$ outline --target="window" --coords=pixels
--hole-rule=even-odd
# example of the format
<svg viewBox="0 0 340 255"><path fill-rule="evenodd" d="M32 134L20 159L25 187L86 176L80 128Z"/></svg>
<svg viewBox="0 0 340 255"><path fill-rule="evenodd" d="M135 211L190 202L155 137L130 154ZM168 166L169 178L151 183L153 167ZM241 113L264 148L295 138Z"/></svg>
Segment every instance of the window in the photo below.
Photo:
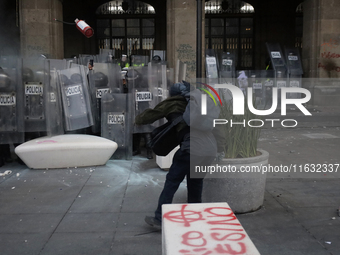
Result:
<svg viewBox="0 0 340 255"><path fill-rule="evenodd" d="M115 57L119 58L122 54L126 54L129 56L134 54L145 55L149 55L149 51L153 49L155 34L155 21L154 16L155 12L153 7L151 5L138 1L122 0L124 1L112 1L99 6L96 12L97 16L97 32L96 34L99 48L107 48L115 50Z"/></svg>
<svg viewBox="0 0 340 255"><path fill-rule="evenodd" d="M236 68L241 70L253 68L254 31L253 18L254 9L250 4L237 0L212 0L205 3L205 9L205 25L206 49L213 49L219 51L229 52L235 55L237 67Z"/></svg>
<svg viewBox="0 0 340 255"><path fill-rule="evenodd" d="M296 10L295 27L295 47L300 48L301 50L302 46L303 30L303 3L299 4Z"/></svg>

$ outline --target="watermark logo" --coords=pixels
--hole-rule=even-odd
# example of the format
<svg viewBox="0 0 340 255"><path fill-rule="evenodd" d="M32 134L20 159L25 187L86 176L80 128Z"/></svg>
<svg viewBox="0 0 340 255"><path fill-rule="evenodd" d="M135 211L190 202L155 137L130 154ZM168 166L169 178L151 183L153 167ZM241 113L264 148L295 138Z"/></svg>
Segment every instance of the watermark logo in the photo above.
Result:
<svg viewBox="0 0 340 255"><path fill-rule="evenodd" d="M202 115L207 115L207 94L209 95L211 97L215 104L215 106L217 106L217 102L216 102L215 98L210 91L204 88L198 88L201 90L207 93L206 94L202 93L201 98L202 99L201 112ZM214 93L217 97L219 101L221 106L223 105L222 101L219 95L215 89L211 86L205 83L198 82L196 83L201 84L208 88L212 91L214 92Z"/></svg>
<svg viewBox="0 0 340 255"><path fill-rule="evenodd" d="M313 115L302 105L308 102L311 98L311 94L309 90L303 88L293 87L283 87L279 89L280 93L281 92L280 96L281 100L281 115L284 116L287 114L287 105L295 105L303 114L308 116ZM215 84L213 88L207 84L201 83L207 87L215 93L220 101L222 107L222 102L218 94L215 89L226 89L230 91L232 98L233 111L233 115L244 115L245 111L245 96L242 90L238 87L234 85L230 84ZM275 112L278 106L278 90L277 86L272 88L272 106L268 109L256 109L253 105L253 88L248 86L246 95L247 101L247 105L250 112L256 115L261 116L266 116L270 115ZM251 119L246 121L245 119L241 122L233 122L233 120L218 119L214 119L213 124L214 128L217 124L225 124L230 123L231 127L234 125L243 125L244 127L247 125L253 127L262 127L265 121L271 122L272 127L274 127L274 122L279 121L279 119ZM206 94L202 93L201 100L202 98L201 115L207 115L207 99ZM281 126L286 127L293 127L297 126L297 121L293 119L281 120ZM291 93L300 93L304 95L304 97L298 98L286 98ZM214 96L210 92L205 89L200 89L206 92L212 97ZM293 125L287 125L286 122L293 122ZM256 125L253 123L259 123ZM216 102L214 99L215 104L216 106Z"/></svg>
<svg viewBox="0 0 340 255"><path fill-rule="evenodd" d="M222 107L222 104L223 106L222 101L219 95L215 89L209 85L204 83L198 82L196 83L201 84L208 88L212 91L214 92L214 93L217 97L218 98L221 105ZM216 101L214 97L208 90L203 88L198 88L201 90L207 93L213 100L216 106L217 106L217 105ZM203 100L206 101L206 100L207 99ZM203 93L202 95L204 95Z"/></svg>
<svg viewBox="0 0 340 255"><path fill-rule="evenodd" d="M281 115L286 115L287 105L294 105L301 110L304 115L312 115L302 104L308 102L311 98L311 93L307 89L294 87L280 87L281 95ZM231 92L233 100L233 115L244 115L244 94L241 89L234 85L230 84L216 84L214 87L217 89L227 89ZM253 114L261 116L265 116L274 113L277 108L278 104L278 88L274 87L272 90L272 104L271 108L267 109L259 110L254 108L253 103L253 88L249 87L247 89L247 104L249 109ZM300 93L305 95L305 98L296 98L292 99L287 97L287 93ZM204 111L206 113L206 96L205 99L202 95L202 116ZM210 89L212 89L218 95L215 89L208 85ZM218 97L222 106L222 103L219 96ZM203 106L203 105L205 105L205 110Z"/></svg>

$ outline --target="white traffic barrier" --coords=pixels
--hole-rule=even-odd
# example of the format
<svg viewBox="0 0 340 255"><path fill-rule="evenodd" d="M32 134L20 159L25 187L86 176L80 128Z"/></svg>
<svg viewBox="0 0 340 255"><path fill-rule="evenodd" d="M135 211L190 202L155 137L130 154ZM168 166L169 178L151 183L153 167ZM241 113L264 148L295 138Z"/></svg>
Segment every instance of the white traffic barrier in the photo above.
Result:
<svg viewBox="0 0 340 255"><path fill-rule="evenodd" d="M104 165L116 150L118 146L115 142L101 137L81 134L64 134L66 135L61 135L49 137L41 137L24 143L15 148L15 152L20 158L29 168L38 169L51 169L56 168L79 167Z"/></svg>
<svg viewBox="0 0 340 255"><path fill-rule="evenodd" d="M257 249L236 217L227 203L202 203L198 204L167 204L162 206L163 219L162 222L162 255L202 255L229 254L258 255L260 254Z"/></svg>

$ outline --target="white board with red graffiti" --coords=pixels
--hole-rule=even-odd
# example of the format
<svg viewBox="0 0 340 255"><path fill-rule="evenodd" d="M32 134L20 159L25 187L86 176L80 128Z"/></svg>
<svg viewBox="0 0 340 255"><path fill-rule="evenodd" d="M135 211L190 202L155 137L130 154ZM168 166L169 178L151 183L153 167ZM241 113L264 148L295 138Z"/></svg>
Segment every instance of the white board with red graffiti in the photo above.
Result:
<svg viewBox="0 0 340 255"><path fill-rule="evenodd" d="M260 254L255 246L238 220L227 203L202 203L198 204L167 204L162 206L163 219L162 224L162 255L221 255L225 254L234 255L239 254L250 255L256 255Z"/></svg>

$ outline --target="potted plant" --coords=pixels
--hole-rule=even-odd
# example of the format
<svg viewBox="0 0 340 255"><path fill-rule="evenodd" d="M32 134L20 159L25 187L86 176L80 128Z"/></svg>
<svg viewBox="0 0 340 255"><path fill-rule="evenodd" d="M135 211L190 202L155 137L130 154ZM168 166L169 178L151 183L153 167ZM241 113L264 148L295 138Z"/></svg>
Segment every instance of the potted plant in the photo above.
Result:
<svg viewBox="0 0 340 255"><path fill-rule="evenodd" d="M254 211L258 209L263 205L266 179L266 173L263 171L268 164L269 153L260 149L257 146L261 130L261 127L254 127L262 125L253 123L260 119L257 115L253 114L245 103L244 108L245 110L244 115L233 115L232 100L227 100L222 95L223 101L221 106L220 118L229 121L225 125L220 125L225 135L224 158L212 164L213 173L208 173L204 180L203 197L202 195L203 202L227 202L235 213L244 213ZM253 121L248 123L249 119Z"/></svg>

